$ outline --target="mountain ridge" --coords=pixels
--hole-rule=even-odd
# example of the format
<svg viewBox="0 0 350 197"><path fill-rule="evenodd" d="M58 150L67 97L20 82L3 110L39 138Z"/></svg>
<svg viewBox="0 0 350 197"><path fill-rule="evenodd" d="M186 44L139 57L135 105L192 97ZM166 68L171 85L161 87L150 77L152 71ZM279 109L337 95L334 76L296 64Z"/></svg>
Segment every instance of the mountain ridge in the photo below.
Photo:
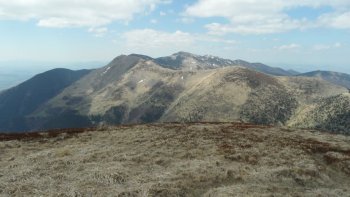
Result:
<svg viewBox="0 0 350 197"><path fill-rule="evenodd" d="M162 57L154 59L156 63L157 63L168 68L179 69L191 69L189 70L198 69L214 69L222 67L233 66L240 66L259 71L268 74L276 75L281 76L291 76L297 73L294 71L289 71L276 67L272 67L265 65L261 63L250 63L246 61L242 60L233 60L221 58L216 56L208 55L203 56L194 54L187 52L182 51L175 53L170 56Z"/></svg>
<svg viewBox="0 0 350 197"><path fill-rule="evenodd" d="M254 68L260 64L250 67L238 64L250 64L246 62L238 62L230 61L213 56L201 56L183 52L179 52L167 57L153 58L139 54L121 55L115 58L105 66L91 71L63 89L53 97L43 103L28 114L19 115L25 127L14 128L10 127L1 129L19 131L23 128L30 130L96 126L100 124L118 124L164 122L181 122L210 121L223 122L240 121L258 124L267 124L303 127L302 119L295 114L306 114L302 110L316 104L322 100L346 93L348 90L344 87L318 77L294 76L285 76L268 74ZM336 128L324 126L322 128L330 128L335 132L346 132L343 119L347 117L347 110L334 114L329 120L339 121L340 125ZM164 66L165 61L170 61L169 65ZM328 102L330 108L337 107ZM309 127L316 128L317 124ZM197 61L196 65L190 62Z"/></svg>
<svg viewBox="0 0 350 197"><path fill-rule="evenodd" d="M345 73L336 72L332 71L328 71L316 70L318 71L313 71L305 73L299 74L299 76L305 76L314 77L318 77L336 84L347 87L350 91L350 75Z"/></svg>
<svg viewBox="0 0 350 197"><path fill-rule="evenodd" d="M72 84L79 79L90 72L92 70L83 70L73 71L68 69L58 68L39 74L25 82L19 85L9 89L5 90L0 93L0 130L7 130L4 128L8 127L10 129L13 127L17 127L19 126L25 128L25 120L23 120L24 116L28 115L41 105L55 96L65 88Z"/></svg>

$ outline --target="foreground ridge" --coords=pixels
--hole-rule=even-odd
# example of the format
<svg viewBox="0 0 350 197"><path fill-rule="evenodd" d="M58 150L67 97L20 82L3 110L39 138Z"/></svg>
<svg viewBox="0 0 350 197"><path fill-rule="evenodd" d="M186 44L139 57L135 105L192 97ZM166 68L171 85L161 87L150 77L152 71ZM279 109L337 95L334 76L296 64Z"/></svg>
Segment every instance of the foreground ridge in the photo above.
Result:
<svg viewBox="0 0 350 197"><path fill-rule="evenodd" d="M0 151L2 156L0 162L0 195L88 195L145 196L234 196L288 195L305 196L311 195L346 196L350 193L350 136L323 133L316 131L303 130L238 123L197 123L183 124L177 123L165 124L124 125L115 127L63 130L58 130L56 134L49 132L37 133L32 136L20 135L11 135L19 138L7 139L1 134Z"/></svg>

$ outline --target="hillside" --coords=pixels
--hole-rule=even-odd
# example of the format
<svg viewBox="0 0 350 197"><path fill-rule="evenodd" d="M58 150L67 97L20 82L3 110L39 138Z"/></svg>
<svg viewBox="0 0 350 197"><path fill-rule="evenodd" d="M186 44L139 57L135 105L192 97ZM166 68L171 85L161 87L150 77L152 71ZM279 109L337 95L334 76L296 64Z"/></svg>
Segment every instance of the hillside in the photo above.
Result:
<svg viewBox="0 0 350 197"><path fill-rule="evenodd" d="M334 97L347 93L349 89L318 77L292 76L277 76L259 72L259 68L267 68L260 64L254 64L256 67L249 67L250 64L241 60L233 61L211 56L201 56L183 52L179 52L168 57L154 58L138 54L124 55L118 56L106 66L86 73L70 83L64 83L49 96L33 92L31 88L41 89L55 83L55 77L40 80L40 84L26 82L18 87L26 87L22 91L32 96L16 95L16 92L9 92L10 103L19 99L19 103L13 106L0 99L0 106L8 107L3 112L3 117L11 117L4 120L0 131L24 131L63 128L74 128L121 124L165 122L195 122L199 121L218 122L224 122L239 121L257 124L295 126L302 127L305 115L302 111L316 105L320 100ZM350 132L347 128L347 119L332 124L328 121L321 127L315 124L307 125L307 128L315 128L344 133ZM329 115L328 111L321 110L314 114L317 120L325 115L330 120L337 120L341 117L347 117L348 107L343 110ZM22 110L22 106L32 107L24 113L16 113ZM21 98L33 100L37 103L30 103L22 102ZM67 81L62 75L61 81ZM15 116L10 114L16 112Z"/></svg>
<svg viewBox="0 0 350 197"><path fill-rule="evenodd" d="M90 70L84 70L74 71L66 69L54 69L49 71L39 74L19 85L7 90L0 92L0 131L15 130L23 130L28 129L25 120L25 116L31 113L43 104L58 94L64 89L72 84L90 72Z"/></svg>
<svg viewBox="0 0 350 197"><path fill-rule="evenodd" d="M83 132L82 130L52 131L48 133L36 133L24 135L0 135L0 196L163 196L304 196L348 196L350 192L350 136L335 135L305 130L287 129L236 123L194 123L192 124L165 124L121 126Z"/></svg>
<svg viewBox="0 0 350 197"><path fill-rule="evenodd" d="M132 54L128 56L121 56L105 67L92 72L65 90L33 113L30 117L31 128L37 129L42 128L61 128L93 126L97 124L107 124L165 122L217 121L221 122L237 120L259 124L273 124L283 125L287 123L298 109L310 104L321 98L325 98L347 92L347 89L330 83L321 79L304 77L278 77L261 73L253 70L238 66L206 69L171 69L163 67L150 58Z"/></svg>
<svg viewBox="0 0 350 197"><path fill-rule="evenodd" d="M300 110L296 116L297 117L288 124L293 127L310 128L315 128L323 130L338 132L343 133L349 133L350 129L350 93L346 93L339 95L330 97L322 99L307 107Z"/></svg>
<svg viewBox="0 0 350 197"><path fill-rule="evenodd" d="M348 74L336 72L324 71L314 71L312 72L305 73L298 75L301 76L316 77L321 78L330 82L336 84L346 87L349 89L350 89L350 75Z"/></svg>

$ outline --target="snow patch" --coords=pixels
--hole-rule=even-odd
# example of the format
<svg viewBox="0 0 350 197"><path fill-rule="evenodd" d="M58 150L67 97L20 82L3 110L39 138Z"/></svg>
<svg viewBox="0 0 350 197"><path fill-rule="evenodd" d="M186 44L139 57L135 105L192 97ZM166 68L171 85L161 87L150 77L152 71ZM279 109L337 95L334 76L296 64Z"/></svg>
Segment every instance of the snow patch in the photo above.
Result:
<svg viewBox="0 0 350 197"><path fill-rule="evenodd" d="M101 75L101 76L107 73L109 69L110 71L111 67L106 68L105 70Z"/></svg>

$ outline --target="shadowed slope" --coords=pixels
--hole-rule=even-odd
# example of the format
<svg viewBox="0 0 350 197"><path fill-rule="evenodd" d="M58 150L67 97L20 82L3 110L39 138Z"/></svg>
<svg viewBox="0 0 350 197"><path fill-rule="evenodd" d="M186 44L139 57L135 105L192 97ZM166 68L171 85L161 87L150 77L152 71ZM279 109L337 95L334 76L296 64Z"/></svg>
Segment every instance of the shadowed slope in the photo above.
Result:
<svg viewBox="0 0 350 197"><path fill-rule="evenodd" d="M35 76L19 85L10 89L4 91L0 93L0 130L20 130L27 129L24 119L26 115L28 115L31 113L43 104L58 94L65 88L69 86L90 72L90 70L86 70L74 71L66 69L54 69Z"/></svg>

